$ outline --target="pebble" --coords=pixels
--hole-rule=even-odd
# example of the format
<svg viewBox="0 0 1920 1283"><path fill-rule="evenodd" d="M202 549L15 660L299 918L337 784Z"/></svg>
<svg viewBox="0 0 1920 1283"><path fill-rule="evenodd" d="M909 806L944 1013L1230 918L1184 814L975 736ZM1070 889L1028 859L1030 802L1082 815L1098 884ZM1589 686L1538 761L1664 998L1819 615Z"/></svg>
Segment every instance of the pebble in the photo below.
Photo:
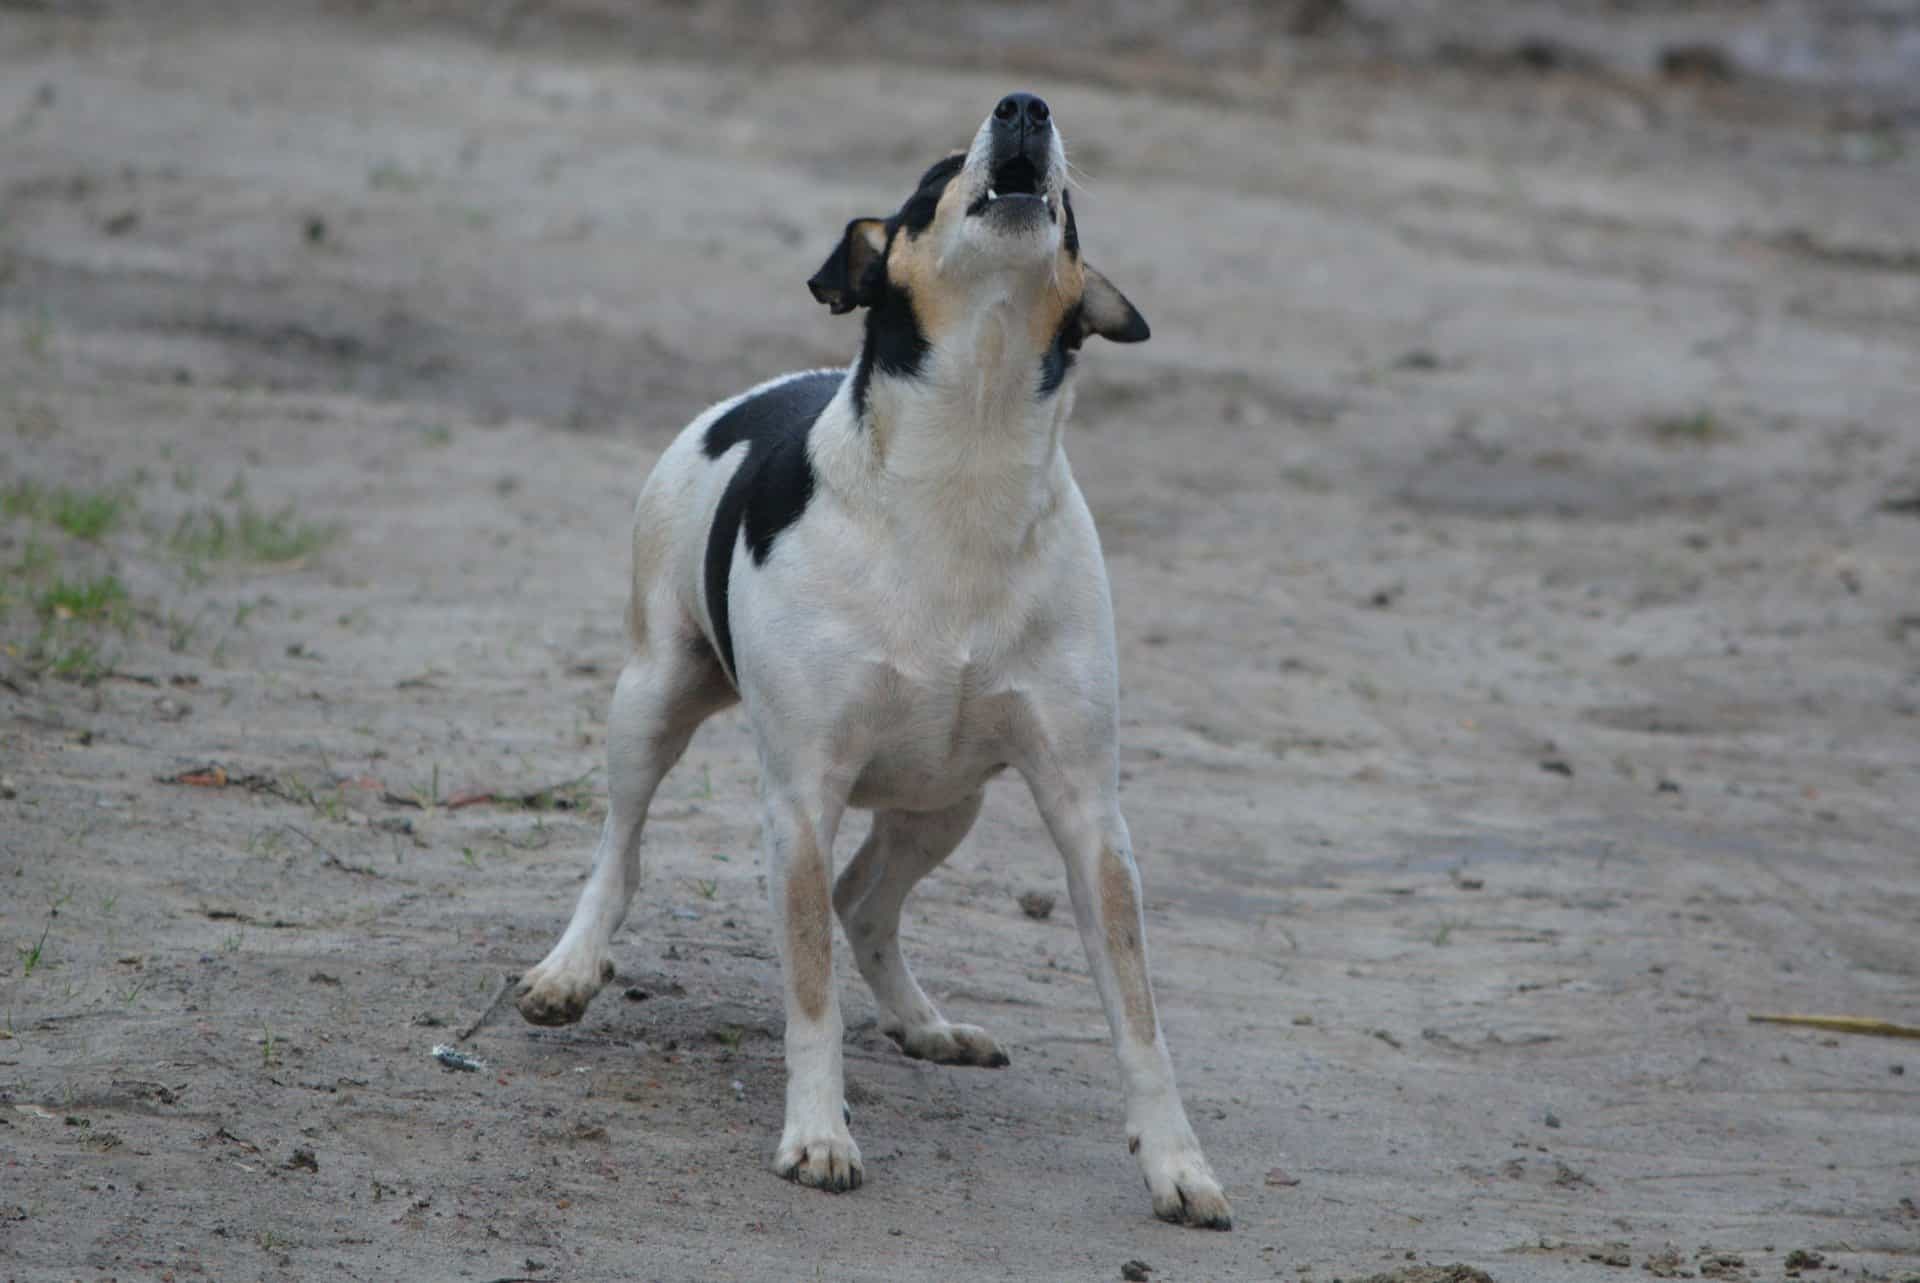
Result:
<svg viewBox="0 0 1920 1283"><path fill-rule="evenodd" d="M1040 891L1026 891L1019 896L1017 902L1021 910L1028 918L1038 921L1043 921L1049 918L1055 906L1055 898L1052 894Z"/></svg>
<svg viewBox="0 0 1920 1283"><path fill-rule="evenodd" d="M0 799L15 799L18 795L18 790L16 782L12 777L0 776Z"/></svg>

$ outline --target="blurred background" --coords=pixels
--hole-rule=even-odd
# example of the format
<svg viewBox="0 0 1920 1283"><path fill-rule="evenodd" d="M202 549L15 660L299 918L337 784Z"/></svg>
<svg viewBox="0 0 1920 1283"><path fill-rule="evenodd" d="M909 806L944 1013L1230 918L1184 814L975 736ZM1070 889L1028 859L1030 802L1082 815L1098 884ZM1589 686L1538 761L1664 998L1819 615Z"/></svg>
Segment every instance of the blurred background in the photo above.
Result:
<svg viewBox="0 0 1920 1283"><path fill-rule="evenodd" d="M1816 1259L1873 1280L1913 1275L1920 1122L1910 1044L1747 1022L1756 1012L1832 1012L1915 1022L1920 970L1920 7L1909 0L1382 0L1014 5L479 0L0 0L0 1095L0 1256L9 1277L1108 1279L1137 1259L1161 1279L1391 1277L1459 1259L1503 1280L1577 1280L1625 1263L1663 1277L1777 1278ZM654 802L644 887L614 953L622 975L575 1028L531 1031L509 1014L466 1043L490 1071L455 1075L427 1057L553 942L602 815L604 709L620 662L632 498L657 452L699 407L790 368L848 362L860 333L804 289L849 217L885 214L1012 89L1044 93L1067 140L1086 253L1150 318L1152 342L1087 352L1067 446L1110 560L1123 673L1122 793L1147 886L1154 975L1190 1112L1236 1204L1233 1236L1182 1235L1152 1222L1125 1153L1111 1050L1068 914L1028 917L1017 897L1063 886L1023 791L997 788L967 846L909 905L908 948L928 989L1014 1049L1005 1074L952 1073L899 1058L847 970L849 1093L870 1184L836 1201L765 1174L782 1098L777 988L757 860L754 748L737 714L712 720Z"/></svg>

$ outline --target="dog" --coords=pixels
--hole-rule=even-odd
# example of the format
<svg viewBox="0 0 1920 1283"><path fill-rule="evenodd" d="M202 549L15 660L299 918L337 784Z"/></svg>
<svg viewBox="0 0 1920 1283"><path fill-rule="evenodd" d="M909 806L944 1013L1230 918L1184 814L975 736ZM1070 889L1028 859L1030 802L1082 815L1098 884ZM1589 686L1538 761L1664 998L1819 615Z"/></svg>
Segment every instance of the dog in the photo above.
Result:
<svg viewBox="0 0 1920 1283"><path fill-rule="evenodd" d="M1077 354L1088 337L1140 343L1150 327L1126 297L1083 259L1060 132L1042 98L1015 92L998 102L965 149L934 163L892 217L854 219L808 288L836 314L865 310L865 343L849 368L786 374L703 411L666 448L639 494L634 525L630 656L618 678L607 725L609 809L589 880L559 941L517 984L517 1008L536 1025L573 1023L614 972L608 949L638 883L641 827L653 793L705 717L743 702L758 750L766 875L784 981L787 1100L774 1171L805 1186L845 1192L864 1180L843 1099L842 1019L831 967L832 919L838 917L887 1033L910 1058L996 1068L1010 1058L983 1028L949 1022L917 984L898 945L900 912L911 887L955 850L978 815L986 782L1010 765L1024 777L1065 863L1072 906L1124 1077L1127 1139L1161 1219L1227 1230L1231 1210L1184 1112L1150 986L1139 877L1117 796L1117 661L1108 580L1094 524L1062 450ZM834 838L847 807L873 811L872 830L838 879L831 879Z"/></svg>

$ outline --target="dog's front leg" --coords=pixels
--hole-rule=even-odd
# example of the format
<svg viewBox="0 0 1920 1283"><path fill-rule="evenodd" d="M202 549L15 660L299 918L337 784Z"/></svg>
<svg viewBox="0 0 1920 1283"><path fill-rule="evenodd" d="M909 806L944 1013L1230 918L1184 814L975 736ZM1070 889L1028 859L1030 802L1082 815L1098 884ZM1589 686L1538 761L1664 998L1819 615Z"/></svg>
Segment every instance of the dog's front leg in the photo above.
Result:
<svg viewBox="0 0 1920 1283"><path fill-rule="evenodd" d="M1157 1216L1168 1221L1221 1230L1231 1228L1231 1210L1185 1114L1157 1016L1149 976L1140 884L1127 829L1117 803L1117 772L1111 760L1073 765L1048 755L1029 769L1029 781L1044 819L1065 860L1069 891L1083 945L1108 1018L1125 1085L1127 1145L1140 1164Z"/></svg>
<svg viewBox="0 0 1920 1283"><path fill-rule="evenodd" d="M785 1122L774 1165L777 1174L802 1184L834 1192L856 1189L863 1181L862 1159L848 1129L844 1103L841 1014L832 968L831 850L840 808L795 795L781 786L763 784L765 813L763 823L769 893L778 936L784 984L787 1081Z"/></svg>

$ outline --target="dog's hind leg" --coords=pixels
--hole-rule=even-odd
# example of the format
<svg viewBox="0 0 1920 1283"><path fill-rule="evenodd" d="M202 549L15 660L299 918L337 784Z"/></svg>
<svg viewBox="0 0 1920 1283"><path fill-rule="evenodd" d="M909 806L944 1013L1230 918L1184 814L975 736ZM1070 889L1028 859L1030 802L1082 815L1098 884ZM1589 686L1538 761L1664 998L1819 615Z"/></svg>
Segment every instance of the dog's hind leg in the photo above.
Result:
<svg viewBox="0 0 1920 1283"><path fill-rule="evenodd" d="M871 833L834 885L833 904L852 946L859 970L871 988L879 1008L881 1029L910 1057L943 1063L996 1067L1008 1065L1010 1059L993 1038L981 1027L948 1023L918 985L901 952L898 936L902 905L915 884L948 857L968 832L980 809L983 795L977 792L951 808L929 813L886 811L876 813Z"/></svg>
<svg viewBox="0 0 1920 1283"><path fill-rule="evenodd" d="M565 932L544 959L521 977L517 992L517 1009L532 1024L555 1025L579 1021L592 997L615 973L608 951L612 934L623 920L639 880L641 829L654 789L683 752L694 730L708 715L733 701L733 693L711 653L676 638L641 647L628 661L617 682L608 719L607 740L609 807L591 873Z"/></svg>

